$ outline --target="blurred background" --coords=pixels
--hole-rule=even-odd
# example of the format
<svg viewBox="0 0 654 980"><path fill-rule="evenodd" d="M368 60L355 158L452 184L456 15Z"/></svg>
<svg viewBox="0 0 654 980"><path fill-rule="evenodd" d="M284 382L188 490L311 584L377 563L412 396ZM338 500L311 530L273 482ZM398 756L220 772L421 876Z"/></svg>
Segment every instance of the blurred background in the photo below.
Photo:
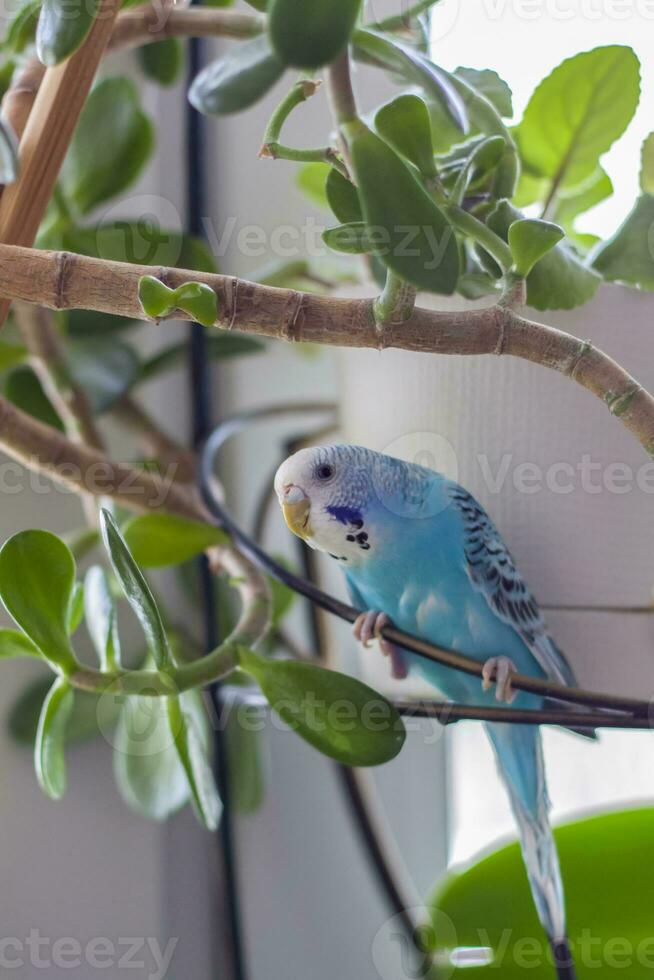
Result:
<svg viewBox="0 0 654 980"><path fill-rule="evenodd" d="M553 607L547 618L586 686L648 697L654 688L651 617L602 611L604 606L648 604L653 589L649 494L635 486L628 496L576 486L569 492L520 493L509 476L498 491L489 486L479 459L484 455L494 474L508 452L510 475L523 462L578 464L585 452L598 462L641 466L639 449L590 395L532 365L355 351L298 349L271 343L261 355L212 367L210 398L213 423L248 408L307 400L336 405L339 438L451 468L492 512L541 603ZM128 955L130 937L151 937L163 950L174 939L167 977L229 977L230 943L221 842L199 827L188 810L161 827L130 813L114 790L107 747L97 740L69 750L70 791L58 805L44 799L35 782L30 752L5 733L0 742L3 791L0 797L0 915L3 936L106 938ZM260 741L265 788L257 811L234 817L233 839L238 917L242 935L242 976L257 980L310 976L316 980L342 975L374 980L392 963L398 935L389 926L390 911L358 836L333 766L298 739L268 723ZM638 147L650 127L654 103L654 62L647 58L654 8L587 0L441 0L434 13L434 51L443 66L495 67L512 87L517 120L535 85L566 56L605 43L629 43L641 57L643 94L638 116L605 164L617 190L614 197L583 217L584 231L611 232L636 195ZM416 725L400 758L369 776L408 893L418 906L449 865L468 861L512 832L512 822L481 727L462 723L449 732L427 723ZM280 90L244 115L203 121L200 145L206 186L199 191L202 231L223 272L246 277L270 260L304 258L329 218L288 181L294 164L257 158L263 130ZM605 733L596 746L561 732L545 731L546 755L555 820L650 800L654 792L654 745L650 733ZM118 217L138 216L146 208L186 226L189 214L188 176L196 174L185 81L166 91L136 75L145 108L159 124L154 161L126 199L111 207ZM550 322L596 342L650 386L654 385L650 300L616 287L604 287L591 304L571 314L550 316ZM260 424L234 440L221 455L220 470L233 513L250 529L260 495L289 439L321 428L320 418L300 415L286 422ZM0 518L2 536L41 524L62 532L78 523L78 503L64 493L33 485L5 498ZM177 437L191 438L193 389L187 369L148 386L149 408ZM361 658L345 629L326 623L330 656L385 690L392 689L373 651ZM314 99L289 121L289 141L320 142L327 120L324 100ZM105 978L163 976L148 944L128 962L104 969ZM23 663L3 672L2 707L5 717L38 668ZM202 618L172 577L161 576L161 586L181 618L202 636ZM269 549L298 561L294 546L273 507L266 539ZM379 103L386 95L381 75L358 71L355 81L365 108ZM287 628L303 648L311 644L305 609L297 602ZM86 969L51 963L46 969L53 979L88 975ZM162 344L157 330L146 329L138 341L150 351ZM164 324L165 340L188 337L187 326ZM107 63L102 71L133 71L127 55ZM42 976L44 967L21 967L13 975L29 980ZM375 0L375 17L395 10L399 1ZM342 595L340 581L325 567L321 580ZM201 57L208 61L223 43L204 43ZM119 457L120 433L111 434Z"/></svg>

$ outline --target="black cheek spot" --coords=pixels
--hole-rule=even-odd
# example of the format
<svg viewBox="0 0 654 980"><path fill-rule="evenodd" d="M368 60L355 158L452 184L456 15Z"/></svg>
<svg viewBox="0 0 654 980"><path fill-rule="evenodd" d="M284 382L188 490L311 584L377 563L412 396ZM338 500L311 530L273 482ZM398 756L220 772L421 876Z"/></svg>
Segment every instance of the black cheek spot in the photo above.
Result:
<svg viewBox="0 0 654 980"><path fill-rule="evenodd" d="M356 540L355 539L354 535L350 534L349 534L347 535L346 536L346 540L349 542L353 542Z"/></svg>
<svg viewBox="0 0 654 980"><path fill-rule="evenodd" d="M365 543L368 539L368 534L365 532L360 532L356 537L357 543L361 544Z"/></svg>

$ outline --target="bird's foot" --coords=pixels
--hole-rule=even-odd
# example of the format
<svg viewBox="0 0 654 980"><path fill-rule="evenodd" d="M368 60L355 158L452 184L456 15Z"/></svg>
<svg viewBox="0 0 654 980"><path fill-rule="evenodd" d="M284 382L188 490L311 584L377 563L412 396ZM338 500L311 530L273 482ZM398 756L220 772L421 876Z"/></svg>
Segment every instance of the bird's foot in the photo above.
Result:
<svg viewBox="0 0 654 980"><path fill-rule="evenodd" d="M407 677L408 672L402 651L393 643L383 637L381 631L383 627L393 625L390 617L385 613L375 610L370 610L360 614L353 625L353 636L367 649L372 639L377 639L382 654L390 658L392 676L397 679L403 679Z"/></svg>
<svg viewBox="0 0 654 980"><path fill-rule="evenodd" d="M515 699L518 693L512 689L512 675L518 672L516 667L512 660L505 656L491 657L484 663L482 671L482 686L484 690L489 690L495 682L496 688L496 699L511 704Z"/></svg>

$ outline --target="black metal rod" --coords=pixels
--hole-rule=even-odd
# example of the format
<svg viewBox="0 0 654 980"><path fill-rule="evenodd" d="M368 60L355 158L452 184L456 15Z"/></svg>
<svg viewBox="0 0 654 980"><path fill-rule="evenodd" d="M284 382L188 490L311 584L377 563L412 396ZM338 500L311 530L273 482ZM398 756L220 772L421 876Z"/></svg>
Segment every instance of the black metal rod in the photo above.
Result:
<svg viewBox="0 0 654 980"><path fill-rule="evenodd" d="M212 484L215 457L220 449L230 437L257 421L300 412L315 411L331 411L333 407L311 403L263 408L231 417L216 428L207 441L201 455L199 481L205 504L221 526L228 530L242 552L259 567L318 606L348 622L354 623L360 611L324 592L311 583L290 572L265 553L235 522L223 504L214 494ZM647 701L565 686L552 681L516 674L512 676L512 685L515 689L564 702L608 710L612 714L600 716L610 722L609 727L632 727L615 725L615 711L629 716L649 720L654 707ZM481 677L483 664L473 658L437 646L389 625L383 628L382 633L388 640L420 656L468 674ZM587 712L566 712L566 724L583 727L588 724ZM546 712L530 712L528 724L549 723Z"/></svg>
<svg viewBox="0 0 654 980"><path fill-rule="evenodd" d="M232 811L230 804L228 762L224 736L217 730L214 742L216 775L223 804L223 811L218 834L221 861L223 902L226 917L225 936L232 980L246 980L247 975L241 921ZM205 213L206 183L205 128L203 118L187 101L186 115L187 223L190 233L197 236L203 236L202 219ZM200 324L195 323L190 326L190 375L192 406L193 446L198 447L205 440L213 425L211 389L210 360L207 355L206 332ZM204 556L199 563L200 580L205 616L205 638L208 652L219 643L220 629L214 601L213 577ZM191 38L188 47L189 55L188 74L191 81L202 68L204 46L202 38ZM215 684L210 695L219 710L220 688Z"/></svg>

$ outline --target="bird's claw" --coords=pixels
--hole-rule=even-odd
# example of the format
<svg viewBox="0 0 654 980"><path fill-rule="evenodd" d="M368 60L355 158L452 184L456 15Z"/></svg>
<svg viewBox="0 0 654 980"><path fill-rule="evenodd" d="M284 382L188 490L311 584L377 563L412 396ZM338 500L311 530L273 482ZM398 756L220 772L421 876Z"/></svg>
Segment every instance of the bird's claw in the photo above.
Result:
<svg viewBox="0 0 654 980"><path fill-rule="evenodd" d="M496 688L496 700L512 704L518 694L512 687L512 675L518 672L516 667L512 660L505 656L489 658L484 664L482 670L482 686L484 690L489 690L495 682Z"/></svg>
<svg viewBox="0 0 654 980"><path fill-rule="evenodd" d="M353 636L367 649L372 639L376 639L383 655L390 658L392 676L397 679L404 679L408 673L402 652L396 645L382 636L381 631L383 627L392 625L392 621L386 613L375 610L368 610L358 616L353 626Z"/></svg>

